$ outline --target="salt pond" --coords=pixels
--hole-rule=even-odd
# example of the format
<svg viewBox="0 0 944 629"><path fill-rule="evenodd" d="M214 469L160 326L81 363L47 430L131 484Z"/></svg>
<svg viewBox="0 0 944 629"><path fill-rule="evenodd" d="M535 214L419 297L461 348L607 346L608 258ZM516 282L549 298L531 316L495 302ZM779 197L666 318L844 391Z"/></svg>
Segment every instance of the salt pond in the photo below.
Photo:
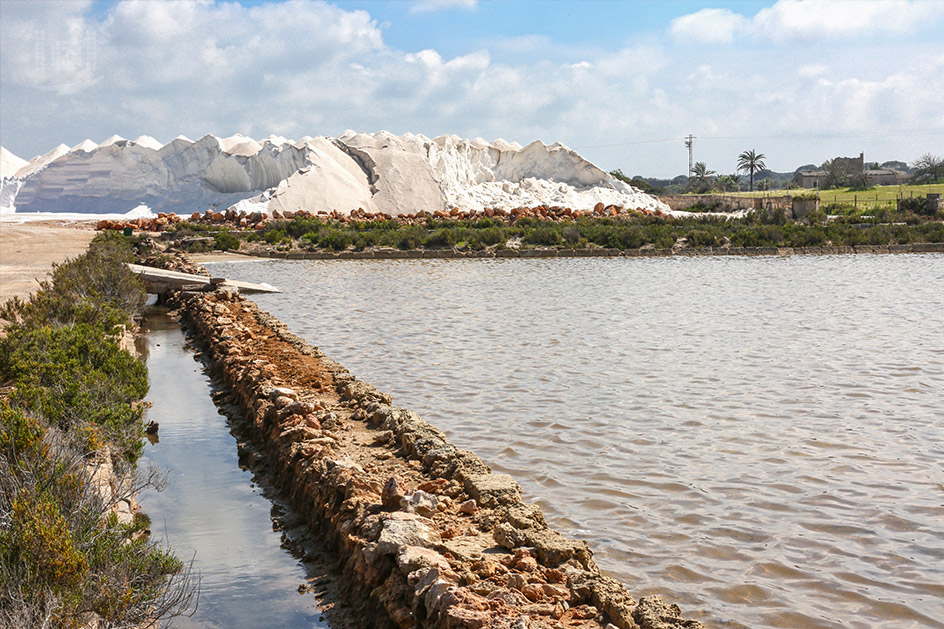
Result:
<svg viewBox="0 0 944 629"><path fill-rule="evenodd" d="M348 369L442 429L457 446L475 451L497 471L510 473L522 484L527 498L541 505L552 526L589 542L600 565L624 581L634 594L662 593L710 625L790 627L944 627L944 255L735 258L335 261L253 261L209 265L215 275L278 285L285 293L256 296L256 301Z"/></svg>

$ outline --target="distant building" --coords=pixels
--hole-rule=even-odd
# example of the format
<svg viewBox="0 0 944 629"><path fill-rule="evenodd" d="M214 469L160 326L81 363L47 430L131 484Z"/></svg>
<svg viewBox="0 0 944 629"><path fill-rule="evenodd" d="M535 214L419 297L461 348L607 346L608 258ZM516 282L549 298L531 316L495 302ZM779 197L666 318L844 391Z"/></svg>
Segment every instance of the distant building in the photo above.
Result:
<svg viewBox="0 0 944 629"><path fill-rule="evenodd" d="M795 173L794 182L801 187L806 188L820 188L826 177L825 171L819 170L812 171L802 171Z"/></svg>
<svg viewBox="0 0 944 629"><path fill-rule="evenodd" d="M910 175L902 171L888 168L864 170L865 174L868 178L870 185L896 185L908 182L910 179Z"/></svg>
<svg viewBox="0 0 944 629"><path fill-rule="evenodd" d="M895 185L907 182L911 178L908 174L902 171L889 168L872 169L866 170L864 166L864 154L860 153L859 157L836 157L833 161L849 176L863 173L867 178L870 186L881 185ZM805 188L822 188L827 176L826 170L807 170L797 172L794 177L794 182L799 186Z"/></svg>

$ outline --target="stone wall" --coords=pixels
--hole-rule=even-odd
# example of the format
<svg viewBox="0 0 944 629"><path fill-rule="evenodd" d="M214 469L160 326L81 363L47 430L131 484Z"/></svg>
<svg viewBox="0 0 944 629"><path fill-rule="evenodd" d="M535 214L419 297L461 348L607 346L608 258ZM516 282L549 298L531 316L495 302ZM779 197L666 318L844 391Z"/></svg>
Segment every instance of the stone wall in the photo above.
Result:
<svg viewBox="0 0 944 629"><path fill-rule="evenodd" d="M698 628L700 623L680 619L680 609L651 596L637 602L619 582L600 573L585 542L568 539L547 526L539 507L522 502L520 489L510 476L492 473L479 456L452 446L441 432L409 410L392 405L390 398L362 381L287 330L285 325L230 289L220 288L210 292L181 292L169 299L189 335L203 349L217 380L223 387L235 421L255 437L277 481L313 531L338 554L345 594L361 608L364 627L404 627L537 629L555 627L641 629Z"/></svg>
<svg viewBox="0 0 944 629"><path fill-rule="evenodd" d="M713 207L720 211L732 211L752 209L790 209L792 202L792 196L760 197L748 197L705 194L707 195L694 195L660 196L659 200L667 204L673 210L683 210L698 205L702 207Z"/></svg>

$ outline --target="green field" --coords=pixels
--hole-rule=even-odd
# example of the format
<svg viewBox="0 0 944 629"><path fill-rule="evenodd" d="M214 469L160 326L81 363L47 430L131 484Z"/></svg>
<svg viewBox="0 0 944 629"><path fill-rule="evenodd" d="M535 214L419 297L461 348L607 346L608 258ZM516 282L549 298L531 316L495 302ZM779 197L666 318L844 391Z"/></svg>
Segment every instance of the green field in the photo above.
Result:
<svg viewBox="0 0 944 629"><path fill-rule="evenodd" d="M929 193L944 193L944 184L938 184L877 186L866 190L851 190L847 188L841 188L819 191L820 201L826 203L860 203L881 201L890 202L894 201L900 197L924 196ZM807 189L794 189L790 190L780 190L724 193L728 196L753 197L778 196L807 194L815 192L815 190Z"/></svg>

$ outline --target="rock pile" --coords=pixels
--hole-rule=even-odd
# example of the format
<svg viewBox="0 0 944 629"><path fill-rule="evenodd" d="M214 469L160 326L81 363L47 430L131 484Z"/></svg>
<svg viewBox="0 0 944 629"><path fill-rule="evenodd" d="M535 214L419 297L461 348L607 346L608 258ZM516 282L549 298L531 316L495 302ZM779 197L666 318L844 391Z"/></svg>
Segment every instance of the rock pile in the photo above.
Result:
<svg viewBox="0 0 944 629"><path fill-rule="evenodd" d="M354 221L396 221L403 225L424 224L428 218L447 220L475 220L481 218L494 218L510 224L521 218L534 218L559 222L585 217L626 217L640 214L656 216L667 216L660 210L649 210L642 208L629 209L618 205L605 205L598 202L592 210L575 210L568 207L542 205L531 207L523 207L506 210L499 208L486 208L482 210L461 211L457 208L432 212L421 211L394 216L380 212L367 212L360 208L348 214L322 211L314 213L305 210L280 212L276 209L270 216L260 212L249 212L230 209L223 211L208 210L202 214L194 212L186 220L191 223L211 224L239 230L262 230L269 220L300 218L313 218L325 221L337 221L345 224ZM143 231L161 231L184 220L173 213L161 213L155 218L142 218L119 220L102 220L97 222L96 230L121 230L128 227Z"/></svg>
<svg viewBox="0 0 944 629"><path fill-rule="evenodd" d="M193 338L203 345L213 369L242 415L240 419L265 453L273 474L309 527L334 548L344 569L346 594L362 608L364 627L509 628L578 628L663 629L700 627L700 623L680 619L679 609L651 596L636 602L619 582L600 573L585 543L566 538L547 526L539 507L522 502L519 486L508 475L494 474L475 454L453 447L441 432L409 410L392 405L390 397L352 376L347 370L289 332L283 324L228 288L209 292L181 292L170 300Z"/></svg>
<svg viewBox="0 0 944 629"><path fill-rule="evenodd" d="M119 220L117 219L106 219L96 222L96 230L121 230L130 228L142 231L156 232L163 231L171 226L181 222L180 217L173 213L168 214L164 213L160 213L155 217L139 218Z"/></svg>

